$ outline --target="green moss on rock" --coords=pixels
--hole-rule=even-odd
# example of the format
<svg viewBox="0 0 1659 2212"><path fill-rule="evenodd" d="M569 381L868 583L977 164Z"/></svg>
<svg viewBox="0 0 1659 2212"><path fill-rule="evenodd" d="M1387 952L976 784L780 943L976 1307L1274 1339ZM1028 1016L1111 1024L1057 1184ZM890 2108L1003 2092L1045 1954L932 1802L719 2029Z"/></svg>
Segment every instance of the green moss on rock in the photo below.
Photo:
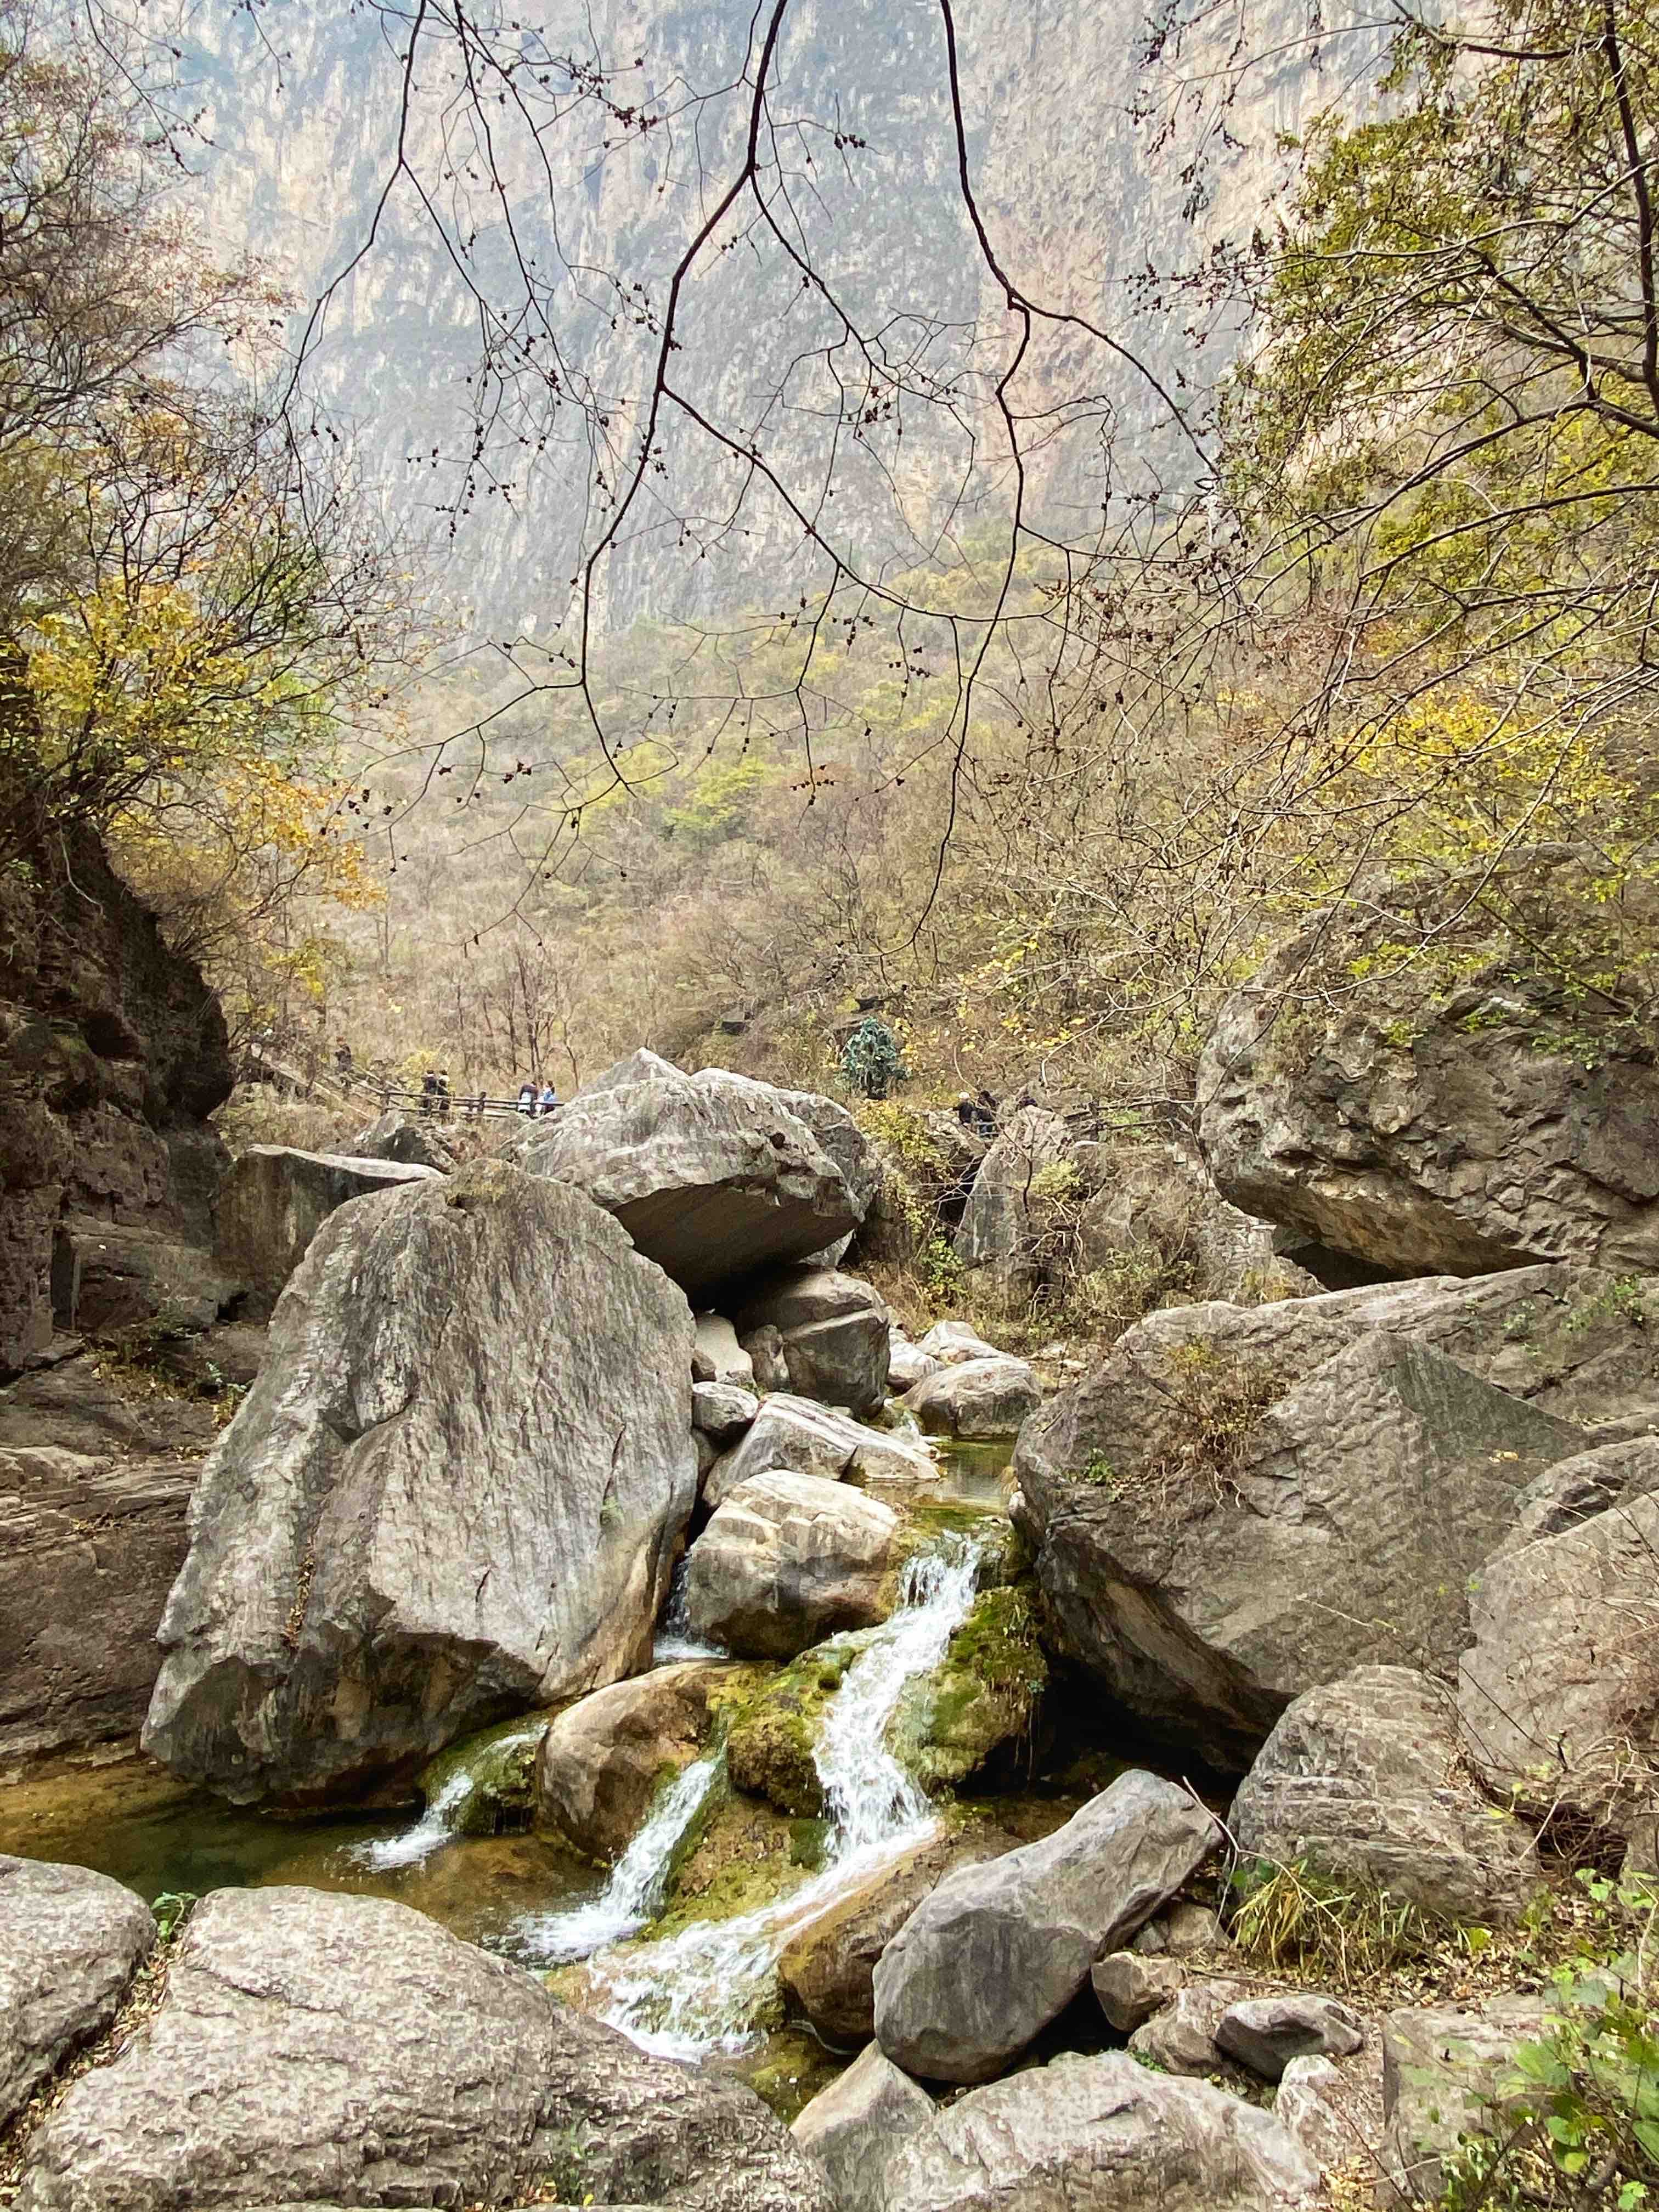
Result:
<svg viewBox="0 0 1659 2212"><path fill-rule="evenodd" d="M418 1783L429 1808L463 1775L471 1786L446 1809L453 1830L465 1835L495 1835L529 1826L533 1804L533 1778L537 1752L548 1723L546 1715L516 1717L470 1737L435 1757L422 1771Z"/></svg>
<svg viewBox="0 0 1659 2212"><path fill-rule="evenodd" d="M1029 1584L1015 1581L982 1590L935 1668L907 1686L890 1723L889 1741L896 1755L921 1785L931 1791L949 1790L1012 1763L1036 1734L1042 1700L1048 1685L1048 1665L1039 1638L1036 1613Z"/></svg>
<svg viewBox="0 0 1659 2212"><path fill-rule="evenodd" d="M875 1632L866 1631L833 1638L799 1656L730 1713L727 1753L730 1775L735 1787L768 1800L781 1811L797 1819L818 1817L823 1812L822 1793L813 1755L823 1710L839 1687L849 1666Z"/></svg>

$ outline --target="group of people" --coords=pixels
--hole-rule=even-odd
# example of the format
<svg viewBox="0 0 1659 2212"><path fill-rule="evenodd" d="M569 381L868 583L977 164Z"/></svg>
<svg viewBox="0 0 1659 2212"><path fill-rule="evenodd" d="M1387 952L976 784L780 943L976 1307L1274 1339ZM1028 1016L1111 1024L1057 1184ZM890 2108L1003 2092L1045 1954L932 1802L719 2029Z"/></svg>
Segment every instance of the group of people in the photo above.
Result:
<svg viewBox="0 0 1659 2212"><path fill-rule="evenodd" d="M551 1115L561 1103L556 1087L550 1082L539 1084L534 1079L526 1079L520 1087L517 1103L517 1112L529 1119Z"/></svg>

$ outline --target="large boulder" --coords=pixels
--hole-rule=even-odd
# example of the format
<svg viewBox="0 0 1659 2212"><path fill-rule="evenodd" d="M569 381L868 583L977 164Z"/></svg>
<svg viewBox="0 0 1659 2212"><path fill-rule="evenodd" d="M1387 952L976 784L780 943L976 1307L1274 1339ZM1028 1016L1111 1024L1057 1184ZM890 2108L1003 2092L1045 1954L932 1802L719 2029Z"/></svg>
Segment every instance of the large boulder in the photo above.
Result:
<svg viewBox="0 0 1659 2212"><path fill-rule="evenodd" d="M716 1459L703 1481L702 1499L712 1510L721 1505L738 1486L756 1475L781 1469L834 1482L850 1477L859 1482L932 1480L938 1468L925 1446L891 1433L872 1429L833 1410L788 1393L777 1393L762 1401L757 1418L736 1445Z"/></svg>
<svg viewBox="0 0 1659 2212"><path fill-rule="evenodd" d="M0 1856L0 2136L66 2057L95 2038L108 2024L157 1936L154 1919L143 1900L117 1882L86 1869Z"/></svg>
<svg viewBox="0 0 1659 2212"><path fill-rule="evenodd" d="M424 1166L443 1173L452 1172L458 1164L454 1151L438 1133L437 1126L430 1118L421 1116L399 1105L387 1108L374 1122L357 1133L352 1146L352 1156Z"/></svg>
<svg viewBox="0 0 1659 2212"><path fill-rule="evenodd" d="M335 1800L410 1772L447 1743L509 1712L568 1698L643 1665L696 1488L690 1414L692 1320L684 1296L581 1194L489 1162L341 1209L325 1224L275 1314L265 1366L205 1468L192 1508L192 1543L159 1631L167 1654L144 1734L153 1756L238 1800Z"/></svg>
<svg viewBox="0 0 1659 2212"><path fill-rule="evenodd" d="M795 2138L824 2165L840 2212L882 2212L886 2170L902 2139L932 2122L934 2106L925 2092L883 2056L878 2045L869 2043L849 2069L807 2104L792 2124Z"/></svg>
<svg viewBox="0 0 1659 2212"><path fill-rule="evenodd" d="M638 1830L665 1776L690 1762L708 1731L710 1692L733 1675L729 1662L690 1661L665 1666L594 1692L566 1710L551 1723L542 1740L536 1768L535 1791L538 1818L562 1831L584 1853L608 1860L620 1855Z"/></svg>
<svg viewBox="0 0 1659 2212"><path fill-rule="evenodd" d="M1131 1770L1048 1837L988 1863L952 1872L916 1910L884 1953L875 1973L876 2035L884 2052L907 2070L928 2080L982 2082L1001 2070L1084 1988L1094 1962L1122 1945L1195 1870L1221 1838L1217 1823L1186 1791L1144 1771Z"/></svg>
<svg viewBox="0 0 1659 2212"><path fill-rule="evenodd" d="M1358 1336L1312 1299L1258 1310L1205 1305L1155 1316L1126 1334L1094 1371L1030 1417L1017 1446L1015 1520L1031 1545L1063 1648L1133 1712L1224 1769L1247 1767L1291 1698L1372 1660L1413 1667L1450 1680L1467 1632L1467 1581L1503 1538L1527 1485L1582 1445L1582 1436L1408 1337L1373 1331Z"/></svg>
<svg viewBox="0 0 1659 2212"><path fill-rule="evenodd" d="M1319 2170L1270 2114L1206 2082L1170 2078L1148 2070L1125 2052L1095 2057L1066 2056L962 2097L903 2139L884 2170L883 2212L1043 2212L1050 2206L1097 2212L1280 2212L1315 2197Z"/></svg>
<svg viewBox="0 0 1659 2212"><path fill-rule="evenodd" d="M1072 1133L1062 1118L1034 1105L1018 1109L993 1142L979 1169L954 1238L954 1250L964 1267L979 1275L985 1288L1010 1309L1025 1304L1048 1277L1061 1248L1054 1237L1057 1215L1080 1194L1080 1179L1070 1162Z"/></svg>
<svg viewBox="0 0 1659 2212"><path fill-rule="evenodd" d="M1516 1918L1540 1877L1530 1832L1486 1799L1470 1779L1458 1740L1455 1699L1447 1686L1407 1667L1366 1667L1304 1692L1282 1714L1237 1795L1229 1822L1240 1854L1282 1864L1304 1860L1329 1877L1372 1887L1440 1919L1489 1924Z"/></svg>
<svg viewBox="0 0 1659 2212"><path fill-rule="evenodd" d="M262 1310L276 1298L295 1272L325 1219L348 1200L435 1179L434 1169L392 1161L308 1152L290 1147L263 1145L250 1147L235 1160L222 1187L217 1218L217 1255L222 1265L251 1285Z"/></svg>
<svg viewBox="0 0 1659 2212"><path fill-rule="evenodd" d="M195 1463L174 1459L130 1459L40 1447L0 1450L0 1761L136 1735L144 1717L161 1658L154 1638L167 1595L186 1555L186 1514L198 1470Z"/></svg>
<svg viewBox="0 0 1659 2212"><path fill-rule="evenodd" d="M1504 2106L1510 2099L1518 2045L1540 2033L1546 2009L1540 1998L1510 1995L1492 1999L1478 2011L1442 2007L1398 2009L1387 2014L1383 2027L1384 2172L1398 2202L1410 2205L1435 2203L1443 2193L1445 2159L1466 2136L1504 2134Z"/></svg>
<svg viewBox="0 0 1659 2212"><path fill-rule="evenodd" d="M1192 1152L1173 1143L1146 1142L1101 1146L1089 1179L1101 1186L1079 1208L1076 1232L1078 1268L1121 1280L1124 1299L1144 1309L1179 1296L1255 1302L1318 1293L1320 1283L1279 1249L1279 1233L1270 1224L1246 1213L1221 1197ZM1088 1148L1076 1147L1073 1156L1086 1158Z"/></svg>
<svg viewBox="0 0 1659 2212"><path fill-rule="evenodd" d="M1279 949L1255 980L1224 1002L1199 1066L1200 1136L1206 1163L1223 1194L1238 1206L1386 1270L1474 1273L1534 1260L1581 1260L1622 1271L1659 1268L1659 1162L1649 1137L1659 1112L1659 1069L1647 1044L1589 997L1564 1017L1557 979L1538 968L1525 945L1485 941L1479 896L1449 906L1425 958L1413 963L1387 948L1423 941L1424 915L1366 903L1363 918L1325 917ZM1455 983L1437 992L1431 981L1449 959L1462 970Z"/></svg>
<svg viewBox="0 0 1659 2212"><path fill-rule="evenodd" d="M686 2212L833 2212L822 2173L756 2097L738 2083L647 2056L618 2033L560 2007L530 1972L458 1940L423 1916L391 1901L277 1887L215 1893L198 1905L171 1957L164 2000L114 2059L78 2079L30 2141L19 2212L191 2212L333 2200L347 2204L499 2203L543 2191L551 2179L568 2203L670 2200Z"/></svg>
<svg viewBox="0 0 1659 2212"><path fill-rule="evenodd" d="M912 1846L848 1892L790 1941L779 1958L779 1978L792 2006L803 2014L820 2038L835 2048L856 2048L874 2034L874 1972L884 1950L924 1899L955 1869L997 1857L1017 1847L1014 1838L1000 1831L976 1829L963 1834L938 1834Z"/></svg>
<svg viewBox="0 0 1659 2212"><path fill-rule="evenodd" d="M1017 1437L1025 1419L1041 1402L1042 1390L1030 1364L1017 1358L999 1355L948 1364L906 1393L902 1403L925 1432L946 1435L963 1440L995 1440Z"/></svg>
<svg viewBox="0 0 1659 2212"><path fill-rule="evenodd" d="M1462 1661L1458 1694L1464 1749L1489 1789L1523 1803L1571 1842L1589 1832L1627 1842L1659 1796L1659 1496L1648 1492L1489 1561L1475 1578L1469 1605L1474 1642Z"/></svg>
<svg viewBox="0 0 1659 2212"><path fill-rule="evenodd" d="M701 1294L764 1266L814 1254L854 1227L859 1212L842 1171L807 1126L769 1087L710 1070L699 1079L653 1079L577 1094L551 1121L536 1125L515 1148L515 1158L527 1173L577 1186L621 1222L640 1252L658 1263L688 1291Z"/></svg>
<svg viewBox="0 0 1659 2212"><path fill-rule="evenodd" d="M687 1612L693 1632L744 1656L790 1658L837 1631L873 1626L892 1609L888 1582L900 1525L893 1510L843 1484L778 1470L749 1478L728 1492L687 1556Z"/></svg>
<svg viewBox="0 0 1659 2212"><path fill-rule="evenodd" d="M884 1304L867 1283L831 1267L802 1267L777 1271L747 1293L734 1316L740 1342L752 1352L752 1338L762 1329L775 1329L791 1391L846 1408L858 1417L878 1412L885 1401L888 1382L890 1316Z"/></svg>

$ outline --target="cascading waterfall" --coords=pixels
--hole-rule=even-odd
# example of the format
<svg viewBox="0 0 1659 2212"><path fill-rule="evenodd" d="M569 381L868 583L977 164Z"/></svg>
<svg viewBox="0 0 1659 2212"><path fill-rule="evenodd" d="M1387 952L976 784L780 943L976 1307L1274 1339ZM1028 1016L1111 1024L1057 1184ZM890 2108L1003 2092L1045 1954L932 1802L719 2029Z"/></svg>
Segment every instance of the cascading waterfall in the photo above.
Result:
<svg viewBox="0 0 1659 2212"><path fill-rule="evenodd" d="M473 1793L473 1779L463 1771L453 1775L427 1806L416 1823L397 1836L354 1844L349 1856L359 1863L378 1873L420 1863L461 1832L453 1817Z"/></svg>
<svg viewBox="0 0 1659 2212"><path fill-rule="evenodd" d="M885 1728L906 1681L936 1665L973 1601L978 1563L976 1548L954 1535L908 1567L899 1608L850 1666L826 1711L814 1755L830 1832L825 1864L812 1881L767 1906L725 1922L696 1924L675 1937L594 1960L592 1977L605 1999L600 2015L649 2051L684 2059L740 2050L751 2039L753 2021L771 1988L777 1958L793 1934L854 1885L932 1833L935 1825L927 1799L885 1747Z"/></svg>
<svg viewBox="0 0 1659 2212"><path fill-rule="evenodd" d="M635 1932L660 1911L677 1850L724 1769L723 1747L690 1764L665 1790L614 1869L604 1893L584 1906L526 1917L514 1930L515 1948L543 1966L583 1959Z"/></svg>
<svg viewBox="0 0 1659 2212"><path fill-rule="evenodd" d="M653 1662L659 1666L690 1659L722 1658L727 1656L720 1647L698 1639L693 1634L690 1625L688 1598L688 1557L684 1555L677 1564L671 1582L669 1597L653 1645Z"/></svg>
<svg viewBox="0 0 1659 2212"><path fill-rule="evenodd" d="M465 1832L458 1815L475 1792L474 1776L462 1769L449 1777L411 1826L396 1836L350 1845L347 1856L372 1871L385 1872L419 1864ZM539 1731L529 1729L520 1735L495 1740L491 1749L498 1753L535 1742Z"/></svg>

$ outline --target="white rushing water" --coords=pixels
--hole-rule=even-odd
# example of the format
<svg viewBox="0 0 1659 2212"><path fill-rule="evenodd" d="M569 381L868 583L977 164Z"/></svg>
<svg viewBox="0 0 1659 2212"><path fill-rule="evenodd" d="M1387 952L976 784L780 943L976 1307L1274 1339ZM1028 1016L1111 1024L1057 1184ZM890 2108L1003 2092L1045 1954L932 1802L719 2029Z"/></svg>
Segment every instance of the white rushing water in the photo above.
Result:
<svg viewBox="0 0 1659 2212"><path fill-rule="evenodd" d="M348 1857L372 1871L382 1872L419 1864L463 1832L456 1815L475 1792L474 1776L459 1770L447 1781L411 1826L396 1836L350 1845ZM536 1742L540 1730L532 1729L495 1741L489 1747L492 1753L507 1752Z"/></svg>
<svg viewBox="0 0 1659 2212"><path fill-rule="evenodd" d="M690 1763L660 1796L652 1813L615 1867L604 1893L586 1904L567 1910L526 1917L514 1929L516 1945L541 1965L584 1959L635 1932L660 1911L675 1853L724 1767L722 1749Z"/></svg>
<svg viewBox="0 0 1659 2212"><path fill-rule="evenodd" d="M688 1601L688 1559L684 1555L674 1568L668 1600L653 1645L653 1665L659 1666L690 1659L722 1658L728 1656L721 1647L697 1638L690 1630Z"/></svg>
<svg viewBox="0 0 1659 2212"><path fill-rule="evenodd" d="M793 1934L882 1864L931 1835L935 1824L926 1797L885 1747L885 1729L905 1682L935 1666L972 1603L977 1566L975 1549L957 1537L908 1566L900 1607L854 1660L827 1708L815 1753L829 1832L825 1863L815 1878L767 1906L725 1922L696 1923L675 1937L595 1958L591 1969L605 2019L649 2051L684 2059L741 2049L752 2039L754 2021L771 1990L777 1958Z"/></svg>

